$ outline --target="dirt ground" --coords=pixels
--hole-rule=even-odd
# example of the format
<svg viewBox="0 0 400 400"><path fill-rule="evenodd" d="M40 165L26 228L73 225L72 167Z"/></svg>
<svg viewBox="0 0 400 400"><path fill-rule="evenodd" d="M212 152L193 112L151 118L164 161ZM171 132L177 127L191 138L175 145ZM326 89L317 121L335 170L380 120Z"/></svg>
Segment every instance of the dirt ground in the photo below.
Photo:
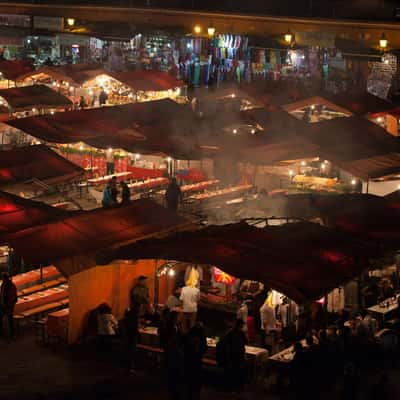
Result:
<svg viewBox="0 0 400 400"><path fill-rule="evenodd" d="M120 400L139 396L149 400L163 400L168 398L164 383L164 374L162 368L142 354L141 367L136 374L129 374L126 365L120 354L116 357L114 352L105 351L100 347L95 348L85 345L69 347L62 345L43 346L38 340L35 330L31 327L24 326L21 335L14 341L0 340L0 400L79 400L83 399L110 400ZM297 392L289 394L285 391L277 395L273 386L269 385L267 375L254 384L247 385L245 393L239 395L225 392L220 383L221 377L212 371L207 371L201 399L260 399L271 400L300 398ZM353 399L367 400L374 399L371 397L372 389L384 369L380 368L374 371L364 372L359 376L359 395ZM307 388L307 399L344 399L342 392L342 379L338 376L337 383L323 393L315 393L312 386ZM383 400L400 398L400 370L392 365L389 369L391 397L379 396Z"/></svg>

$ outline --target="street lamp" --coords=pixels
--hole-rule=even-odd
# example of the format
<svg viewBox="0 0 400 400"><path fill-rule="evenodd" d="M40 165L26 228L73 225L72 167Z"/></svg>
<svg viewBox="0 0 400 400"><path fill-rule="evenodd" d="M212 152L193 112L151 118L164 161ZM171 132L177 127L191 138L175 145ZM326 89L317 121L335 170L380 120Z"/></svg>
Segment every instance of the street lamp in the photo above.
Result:
<svg viewBox="0 0 400 400"><path fill-rule="evenodd" d="M382 33L382 35L379 41L379 45L380 47L383 51L387 49L388 45L388 40L385 34L386 33Z"/></svg>
<svg viewBox="0 0 400 400"><path fill-rule="evenodd" d="M211 25L210 25L207 30L208 35L209 37L213 37L214 36L216 31L215 27L214 27Z"/></svg>
<svg viewBox="0 0 400 400"><path fill-rule="evenodd" d="M293 39L293 35L290 30L290 28L286 34L285 34L284 38L286 43L289 45L291 44Z"/></svg>

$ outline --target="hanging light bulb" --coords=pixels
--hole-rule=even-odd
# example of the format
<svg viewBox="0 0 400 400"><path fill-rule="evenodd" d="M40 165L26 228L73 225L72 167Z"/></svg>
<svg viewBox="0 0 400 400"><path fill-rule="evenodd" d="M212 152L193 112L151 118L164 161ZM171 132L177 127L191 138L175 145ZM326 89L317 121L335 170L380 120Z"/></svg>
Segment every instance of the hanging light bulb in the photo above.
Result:
<svg viewBox="0 0 400 400"><path fill-rule="evenodd" d="M292 32L291 34L290 28L286 34L285 34L284 38L286 43L289 45L292 43L293 37Z"/></svg>
<svg viewBox="0 0 400 400"><path fill-rule="evenodd" d="M379 45L382 50L385 50L388 46L388 40L385 34L386 33L382 33L382 35L379 41Z"/></svg>
<svg viewBox="0 0 400 400"><path fill-rule="evenodd" d="M196 34L200 34L202 30L201 26L197 25L194 27L194 31Z"/></svg>
<svg viewBox="0 0 400 400"><path fill-rule="evenodd" d="M210 25L207 30L208 35L209 37L213 37L215 34L216 28L211 25Z"/></svg>

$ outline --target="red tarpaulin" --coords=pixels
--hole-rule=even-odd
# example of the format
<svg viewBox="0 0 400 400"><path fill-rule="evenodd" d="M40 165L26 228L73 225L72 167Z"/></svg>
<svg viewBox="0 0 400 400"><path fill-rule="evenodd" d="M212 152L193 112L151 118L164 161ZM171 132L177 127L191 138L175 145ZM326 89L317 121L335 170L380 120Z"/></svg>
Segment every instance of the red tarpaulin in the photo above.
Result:
<svg viewBox="0 0 400 400"><path fill-rule="evenodd" d="M136 243L117 250L110 258L123 259L161 258L200 264L216 265L227 273L239 278L256 280L284 293L297 302L320 298L332 289L355 277L368 266L368 259L377 253L376 247L359 242L346 234L311 223L295 223L277 227L255 228L243 223L223 226L213 226L193 232L182 232L161 240L149 240Z"/></svg>
<svg viewBox="0 0 400 400"><path fill-rule="evenodd" d="M3 78L13 81L17 80L22 76L26 74L35 71L31 63L27 61L19 60L2 60L0 63L0 71Z"/></svg>
<svg viewBox="0 0 400 400"><path fill-rule="evenodd" d="M184 83L171 75L165 72L153 71L129 71L125 72L107 73L115 79L121 82L130 88L134 91L164 91L176 89L184 86Z"/></svg>
<svg viewBox="0 0 400 400"><path fill-rule="evenodd" d="M32 146L27 146L1 152L0 163L0 185L9 185L24 182L31 182L33 178L46 182L48 184L54 184L72 180L82 176L85 172L83 169L67 160L44 145L36 145Z"/></svg>
<svg viewBox="0 0 400 400"><path fill-rule="evenodd" d="M55 108L66 107L64 108L72 107L72 103L68 98L44 85L33 85L31 86L26 86L0 90L0 97L4 98L12 111L30 110L34 108L40 109L45 108Z"/></svg>
<svg viewBox="0 0 400 400"><path fill-rule="evenodd" d="M67 113L57 113L53 115L38 116L7 121L8 124L29 134L45 141L64 144L69 143L84 142L93 147L106 149L110 147L115 148L121 148L136 153L162 153L175 157L189 157L194 153L198 156L200 150L195 133L196 125L193 113L188 109L179 105L173 101L168 99L157 101L74 111Z"/></svg>
<svg viewBox="0 0 400 400"><path fill-rule="evenodd" d="M31 201L5 192L0 192L0 243L6 243L6 235L21 230L34 226L40 225L52 221L63 218L71 214L40 202Z"/></svg>
<svg viewBox="0 0 400 400"><path fill-rule="evenodd" d="M114 246L157 235L191 225L186 219L149 200L137 200L128 205L107 209L98 209L78 214L53 223L30 228L9 236L9 242L16 252L24 258L27 262L46 265L77 256L86 256L90 253L97 253ZM62 272L67 275L73 273L62 268Z"/></svg>

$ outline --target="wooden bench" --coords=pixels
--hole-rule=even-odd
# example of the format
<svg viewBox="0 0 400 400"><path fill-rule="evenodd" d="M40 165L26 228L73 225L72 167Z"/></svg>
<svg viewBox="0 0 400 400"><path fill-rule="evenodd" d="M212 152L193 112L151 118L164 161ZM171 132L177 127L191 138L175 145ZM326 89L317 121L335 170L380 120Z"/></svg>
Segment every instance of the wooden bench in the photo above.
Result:
<svg viewBox="0 0 400 400"><path fill-rule="evenodd" d="M69 303L69 297L60 301L53 302L32 308L17 314L14 314L13 318L16 323L18 334L20 331L20 322L26 318L37 317L45 313L58 309L65 308Z"/></svg>
<svg viewBox="0 0 400 400"><path fill-rule="evenodd" d="M20 296L26 296L37 292L43 290L57 286L66 282L67 280L66 278L62 277L61 277L60 278L38 284L18 291L17 295Z"/></svg>

